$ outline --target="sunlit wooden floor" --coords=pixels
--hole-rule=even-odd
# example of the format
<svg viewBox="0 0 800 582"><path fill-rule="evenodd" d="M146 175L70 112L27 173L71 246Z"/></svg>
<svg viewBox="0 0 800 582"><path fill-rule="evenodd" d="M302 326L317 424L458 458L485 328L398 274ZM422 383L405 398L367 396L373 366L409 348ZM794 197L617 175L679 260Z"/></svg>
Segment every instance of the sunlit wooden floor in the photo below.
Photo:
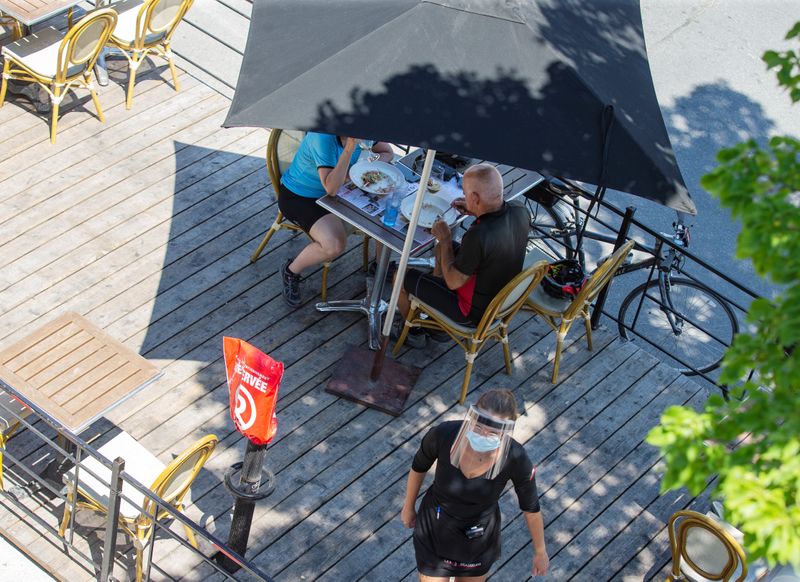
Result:
<svg viewBox="0 0 800 582"><path fill-rule="evenodd" d="M323 388L346 348L366 342L366 324L360 316L315 312L320 272L309 273L302 307L293 311L282 302L279 266L302 247L305 240L278 233L257 264L248 259L278 209L264 167L265 130L220 128L230 102L187 74L181 75L182 91L174 92L166 68L157 63L139 75L132 111L124 110L125 66L111 60L112 82L100 95L107 123L96 120L88 96L66 103L55 147L48 142L48 118L33 112L28 102L12 96L0 112L0 348L67 310L75 310L162 368L164 376L82 436L100 443L118 428L130 433L165 463L204 433L216 433L222 442L194 486L189 516L225 540L233 501L221 483L226 467L240 459L245 445L230 423L221 348L223 335L245 338L287 365L278 407L279 435L268 451L268 463L277 476L276 492L257 506L247 557L276 580L415 580L411 535L398 520L407 470L423 433L438 422L464 414L456 403L464 367L463 352L453 344L432 344L425 350L406 350L400 360L425 367L401 417L395 418L328 395ZM576 326L557 385L549 384L554 338L545 324L524 314L516 318L511 335L515 373L504 375L500 347L483 350L476 362L468 402L492 386L513 388L524 411L515 433L536 464L554 580L639 580L662 576L670 555L664 525L672 512L690 505L705 510L706 501L680 493L659 496L659 457L643 439L667 405L701 404L707 395L698 386L644 352L601 329L590 353ZM70 580L94 580L92 568L63 554L59 541L43 535L1 496L0 525ZM524 581L530 574L531 547L512 491L503 497L503 553L492 579ZM153 579L209 580L210 572L191 554L164 537L156 542ZM353 238L348 252L333 263L329 284L331 298L358 297L365 290L358 239ZM33 470L41 471L51 457L27 431L20 431L7 446ZM47 522L61 518L62 501L19 494ZM103 538L96 517L83 515L77 533L96 545ZM129 541L119 538L118 579L134 574ZM25 477L11 463L6 466L7 488L19 492Z"/></svg>

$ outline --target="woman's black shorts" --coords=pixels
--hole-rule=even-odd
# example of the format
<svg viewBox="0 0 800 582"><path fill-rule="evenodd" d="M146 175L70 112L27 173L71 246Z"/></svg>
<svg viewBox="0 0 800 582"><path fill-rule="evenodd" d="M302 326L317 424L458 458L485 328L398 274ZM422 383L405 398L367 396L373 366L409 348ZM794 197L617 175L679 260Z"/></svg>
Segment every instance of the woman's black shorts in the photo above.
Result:
<svg viewBox="0 0 800 582"><path fill-rule="evenodd" d="M301 227L307 234L311 228L320 218L331 213L316 203L316 199L298 195L290 190L282 183L280 183L278 197L278 206L284 217Z"/></svg>

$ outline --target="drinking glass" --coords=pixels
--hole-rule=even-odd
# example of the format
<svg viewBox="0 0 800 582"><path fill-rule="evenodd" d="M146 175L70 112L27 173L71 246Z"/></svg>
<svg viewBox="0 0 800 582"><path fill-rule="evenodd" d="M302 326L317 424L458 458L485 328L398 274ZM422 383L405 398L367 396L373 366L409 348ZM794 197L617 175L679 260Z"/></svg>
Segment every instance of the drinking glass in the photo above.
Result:
<svg viewBox="0 0 800 582"><path fill-rule="evenodd" d="M362 154L361 158L366 158L369 162L373 162L379 159L380 155L371 151L371 149L375 143L375 140L367 140L363 139L359 141L359 146L362 150Z"/></svg>

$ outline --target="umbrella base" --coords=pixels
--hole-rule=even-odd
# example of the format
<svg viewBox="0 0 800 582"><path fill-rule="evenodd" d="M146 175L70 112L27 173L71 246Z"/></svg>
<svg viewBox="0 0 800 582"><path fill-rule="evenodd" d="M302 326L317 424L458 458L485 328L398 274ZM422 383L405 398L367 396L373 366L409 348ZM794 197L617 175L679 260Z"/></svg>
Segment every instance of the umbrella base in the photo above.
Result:
<svg viewBox="0 0 800 582"><path fill-rule="evenodd" d="M342 357L325 389L327 392L394 416L400 416L406 401L422 370L418 367L404 365L388 357L384 360L381 372L376 381L370 378L376 353L362 347L355 347L347 351Z"/></svg>

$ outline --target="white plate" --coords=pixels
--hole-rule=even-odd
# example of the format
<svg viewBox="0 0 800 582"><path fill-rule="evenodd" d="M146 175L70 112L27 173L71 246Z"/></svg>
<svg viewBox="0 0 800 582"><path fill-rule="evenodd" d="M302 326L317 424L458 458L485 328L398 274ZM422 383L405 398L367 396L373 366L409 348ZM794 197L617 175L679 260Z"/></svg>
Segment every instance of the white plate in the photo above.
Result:
<svg viewBox="0 0 800 582"><path fill-rule="evenodd" d="M458 217L457 211L453 209L445 217L445 215L451 208L449 202L445 199L439 196L430 194L426 194L421 208L418 225L424 228L431 228L437 217L442 215L451 227ZM409 195L401 202L401 212L406 219L410 221L416 195Z"/></svg>
<svg viewBox="0 0 800 582"><path fill-rule="evenodd" d="M373 194L385 195L391 192L404 183L404 178L402 173L396 168L388 163L380 161L371 162L364 160L358 162L351 167L349 171L349 175L354 184L360 189ZM368 184L365 183L364 176L370 172L380 172L382 175L378 181Z"/></svg>

